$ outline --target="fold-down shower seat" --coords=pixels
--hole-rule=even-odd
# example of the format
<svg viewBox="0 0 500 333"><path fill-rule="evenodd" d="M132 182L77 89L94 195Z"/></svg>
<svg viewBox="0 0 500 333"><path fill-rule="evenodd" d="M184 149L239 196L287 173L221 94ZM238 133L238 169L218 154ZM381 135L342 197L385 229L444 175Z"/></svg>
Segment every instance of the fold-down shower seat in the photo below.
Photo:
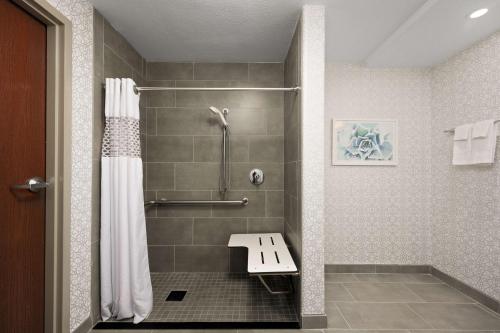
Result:
<svg viewBox="0 0 500 333"><path fill-rule="evenodd" d="M232 234L229 240L228 247L246 247L248 250L248 260L247 271L252 276L257 276L268 291L272 294L277 294L290 293L293 289L293 284L290 280L290 289L277 291L272 289L265 280L263 276L278 276L289 277L300 274L284 240L280 233L263 233L261 234Z"/></svg>

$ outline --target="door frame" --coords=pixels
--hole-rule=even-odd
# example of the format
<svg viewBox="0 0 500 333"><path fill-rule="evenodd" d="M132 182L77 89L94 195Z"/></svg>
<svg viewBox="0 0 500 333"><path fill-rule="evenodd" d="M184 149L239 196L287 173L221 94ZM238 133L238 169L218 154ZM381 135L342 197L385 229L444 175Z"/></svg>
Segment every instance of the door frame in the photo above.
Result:
<svg viewBox="0 0 500 333"><path fill-rule="evenodd" d="M45 0L12 0L47 26L47 57L46 108L46 180L52 184L46 189L45 244L45 288L44 331L58 333L69 332L70 302L70 270L71 182L71 132L72 102L71 98L72 76L72 26L70 21Z"/></svg>

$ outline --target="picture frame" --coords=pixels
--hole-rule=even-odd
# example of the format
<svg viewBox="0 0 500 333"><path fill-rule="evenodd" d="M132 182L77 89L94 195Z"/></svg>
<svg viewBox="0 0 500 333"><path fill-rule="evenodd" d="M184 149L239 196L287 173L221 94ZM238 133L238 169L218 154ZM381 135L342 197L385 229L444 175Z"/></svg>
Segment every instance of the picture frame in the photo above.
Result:
<svg viewBox="0 0 500 333"><path fill-rule="evenodd" d="M398 124L397 120L391 119L332 119L332 165L362 165L371 166L375 165L384 166L396 166L398 163Z"/></svg>

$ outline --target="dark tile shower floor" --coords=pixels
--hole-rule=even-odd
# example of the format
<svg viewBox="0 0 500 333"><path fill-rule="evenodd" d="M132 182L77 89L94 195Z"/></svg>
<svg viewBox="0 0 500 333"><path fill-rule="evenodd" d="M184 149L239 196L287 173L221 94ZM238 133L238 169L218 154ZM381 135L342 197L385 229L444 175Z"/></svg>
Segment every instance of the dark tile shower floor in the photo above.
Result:
<svg viewBox="0 0 500 333"><path fill-rule="evenodd" d="M328 318L328 328L319 330L252 330L236 329L222 330L218 329L194 330L167 330L172 333L291 333L295 332L314 333L500 333L500 314L491 311L447 284L431 275L425 274L325 274L325 289L326 311ZM270 297L256 279L249 280L245 274L201 273L152 273L155 292L167 279L181 280L178 285L219 286L212 289L225 290L225 283L235 289L251 290L253 285L265 299ZM121 333L135 333L140 332L153 333L168 332L164 330L116 330ZM166 296L172 287L166 286L161 288ZM160 301L159 294L155 293L155 304ZM237 305L233 305L227 314L232 311L236 311ZM222 304L242 304L235 301ZM93 330L94 333L105 332L101 330ZM160 310L157 306L153 315ZM263 306L267 309L274 306ZM245 311L250 307L244 306ZM173 313L181 310L177 308ZM229 290L228 295L233 294ZM283 302L283 296L279 296ZM290 308L294 315L294 309Z"/></svg>
<svg viewBox="0 0 500 333"><path fill-rule="evenodd" d="M174 273L151 273L154 300L153 311L146 321L151 322L254 322L258 321L275 322L283 322L298 321L293 296L289 295L271 295L262 285L257 277L250 277L245 273L220 273L216 272L202 273L195 273L178 272ZM182 301L165 301L170 292L176 290L187 290L186 295Z"/></svg>

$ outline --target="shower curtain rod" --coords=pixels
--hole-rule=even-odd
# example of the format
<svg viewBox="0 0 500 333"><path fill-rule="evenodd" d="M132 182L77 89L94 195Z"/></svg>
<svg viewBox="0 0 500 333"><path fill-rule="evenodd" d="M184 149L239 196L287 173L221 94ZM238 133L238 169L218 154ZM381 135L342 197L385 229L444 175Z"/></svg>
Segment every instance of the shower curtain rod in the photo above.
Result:
<svg viewBox="0 0 500 333"><path fill-rule="evenodd" d="M135 86L133 90L137 93L140 91L281 91L286 92L290 91L293 92L297 92L301 89L299 86L291 87L139 87Z"/></svg>

